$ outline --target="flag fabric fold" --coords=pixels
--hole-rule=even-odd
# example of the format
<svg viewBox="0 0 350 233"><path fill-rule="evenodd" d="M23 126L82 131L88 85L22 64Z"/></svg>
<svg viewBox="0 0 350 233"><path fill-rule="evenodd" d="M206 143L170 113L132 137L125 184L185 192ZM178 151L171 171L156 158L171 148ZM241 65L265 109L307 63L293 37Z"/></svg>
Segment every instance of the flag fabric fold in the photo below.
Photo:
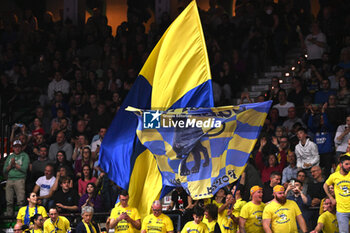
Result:
<svg viewBox="0 0 350 233"><path fill-rule="evenodd" d="M253 148L271 105L271 101L266 102L248 105L219 107L215 108L186 108L174 109L163 111L147 110L143 110L130 107L126 109L135 113L138 117L137 135L142 144L153 153L156 159L158 167L163 177L163 185L176 187L181 186L190 194L193 199L211 198L217 190L237 180L243 171L246 163Z"/></svg>
<svg viewBox="0 0 350 233"><path fill-rule="evenodd" d="M141 143L136 134L139 119L131 112L125 111L126 106L132 106L142 109L150 109L161 108L165 109L191 107L214 107L211 79L208 57L204 38L196 3L192 1L186 8L174 21L163 35L149 56L132 87L111 124L105 136L101 146L99 161L101 167L116 184L129 191L129 205L137 207L142 217L148 214L152 203L167 186L163 184L162 176L157 168L157 163L152 153Z"/></svg>

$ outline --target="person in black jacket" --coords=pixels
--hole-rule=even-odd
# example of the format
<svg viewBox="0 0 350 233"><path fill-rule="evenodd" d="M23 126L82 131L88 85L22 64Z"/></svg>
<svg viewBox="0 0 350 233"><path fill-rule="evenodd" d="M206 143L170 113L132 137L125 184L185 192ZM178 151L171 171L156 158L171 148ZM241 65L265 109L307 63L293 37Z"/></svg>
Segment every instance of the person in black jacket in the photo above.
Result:
<svg viewBox="0 0 350 233"><path fill-rule="evenodd" d="M92 221L94 211L93 207L89 206L83 206L81 212L82 219L80 223L79 222L76 228L76 233L84 233L91 232L100 233L99 227L93 222Z"/></svg>

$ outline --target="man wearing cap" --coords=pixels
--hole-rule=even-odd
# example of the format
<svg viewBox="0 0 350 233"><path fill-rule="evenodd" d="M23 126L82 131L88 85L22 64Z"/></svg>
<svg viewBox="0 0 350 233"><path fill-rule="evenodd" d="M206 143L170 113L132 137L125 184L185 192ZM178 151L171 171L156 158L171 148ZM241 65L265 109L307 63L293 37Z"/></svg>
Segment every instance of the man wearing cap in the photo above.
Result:
<svg viewBox="0 0 350 233"><path fill-rule="evenodd" d="M265 205L262 201L263 191L262 187L258 186L253 186L250 190L251 198L252 200L242 207L241 211L240 212L239 225L239 229L240 233L248 233L252 232L257 233L262 233L264 232L262 224L262 216Z"/></svg>
<svg viewBox="0 0 350 233"><path fill-rule="evenodd" d="M157 200L153 202L152 207L152 214L146 216L142 223L141 233L158 233L156 232L165 233L173 233L174 229L173 224L170 218L166 215L162 213L162 206L159 200Z"/></svg>
<svg viewBox="0 0 350 233"><path fill-rule="evenodd" d="M302 232L307 232L306 224L301 212L297 204L293 201L286 199L284 187L280 185L276 185L273 190L274 199L270 203L265 206L263 213L263 228L266 233L277 232L283 232L296 233L298 232L298 228L295 220L297 220L299 226Z"/></svg>
<svg viewBox="0 0 350 233"><path fill-rule="evenodd" d="M350 157L347 153L339 158L340 164L340 170L335 172L328 178L324 184L324 190L330 199L333 205L336 204L336 215L338 222L339 232L349 232L350 208ZM335 200L329 191L329 186L334 184Z"/></svg>
<svg viewBox="0 0 350 233"><path fill-rule="evenodd" d="M13 143L13 153L8 156L5 162L3 169L4 176L7 177L6 190L6 194L7 210L5 214L7 216L11 216L15 213L13 211L14 203L14 193L16 194L17 200L17 206L24 206L25 196L25 181L29 164L29 158L28 154L22 151L22 144L20 140L15 140Z"/></svg>

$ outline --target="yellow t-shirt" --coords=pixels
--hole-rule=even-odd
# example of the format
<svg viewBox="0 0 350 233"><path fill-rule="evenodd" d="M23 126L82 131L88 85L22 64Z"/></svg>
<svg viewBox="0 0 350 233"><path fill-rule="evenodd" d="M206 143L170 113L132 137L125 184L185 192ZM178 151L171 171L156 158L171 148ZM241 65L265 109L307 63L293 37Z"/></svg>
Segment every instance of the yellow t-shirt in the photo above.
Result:
<svg viewBox="0 0 350 233"><path fill-rule="evenodd" d="M298 231L296 221L296 217L302 214L298 206L295 202L291 200L287 200L285 204L283 205L280 204L274 201L272 201L268 204L265 207L263 213L263 220L266 219L271 219L271 226L272 232L282 232L297 233Z"/></svg>
<svg viewBox="0 0 350 233"><path fill-rule="evenodd" d="M20 208L17 215L17 219L22 221L22 223L24 223L24 219L26 212L27 206L25 206ZM37 206L37 213L42 215L43 218L48 218L47 212L43 206ZM30 219L35 213L35 207L29 207L29 212L28 210L29 216Z"/></svg>
<svg viewBox="0 0 350 233"><path fill-rule="evenodd" d="M264 232L262 224L262 216L265 205L266 204L262 203L259 205L257 205L252 202L248 202L247 204L243 206L240 213L240 217L246 219L245 228L246 233L253 232L258 233L262 233Z"/></svg>
<svg viewBox="0 0 350 233"><path fill-rule="evenodd" d="M243 200L241 199L243 198L241 198L237 200L233 207L233 211L232 214L236 217L238 218L240 214L240 212L242 208L246 203L247 205L247 202Z"/></svg>
<svg viewBox="0 0 350 233"><path fill-rule="evenodd" d="M347 175L343 176L340 172L336 172L332 174L331 174L327 180L326 179L326 184L329 185L334 185L334 189L336 201L336 207L338 212L345 213L350 213L350 171Z"/></svg>
<svg viewBox="0 0 350 233"><path fill-rule="evenodd" d="M318 223L322 223L323 225L322 231L325 233L335 233L339 232L338 224L337 220L336 215L329 212L330 211L325 211L318 219Z"/></svg>
<svg viewBox="0 0 350 233"><path fill-rule="evenodd" d="M129 215L131 219L136 220L137 220L141 219L139 213L137 209L129 206L125 208L120 205L120 203L118 203L112 210L111 212L110 219L116 219L124 212L125 212ZM129 223L125 220L121 220L116 226L115 228L115 232L119 232L132 233L136 231L136 229L131 225L133 224Z"/></svg>
<svg viewBox="0 0 350 233"><path fill-rule="evenodd" d="M215 229L215 226L217 222L217 220L214 220L210 222L208 222L208 219L204 217L203 219L203 223L205 223L208 227L209 233L213 233Z"/></svg>
<svg viewBox="0 0 350 233"><path fill-rule="evenodd" d="M162 213L162 214L157 217L152 214L149 215L145 217L142 223L142 230L146 230L147 232L148 233L160 233L158 232L164 233L175 230L174 229L173 224L170 218L166 215Z"/></svg>
<svg viewBox="0 0 350 233"><path fill-rule="evenodd" d="M51 220L52 219L47 219L44 223L43 227L44 229L44 233L52 233L61 232L65 233L69 230L70 232L70 223L67 218L63 217L64 216L59 216L56 222L52 223Z"/></svg>
<svg viewBox="0 0 350 233"><path fill-rule="evenodd" d="M209 233L207 225L205 223L201 222L198 224L197 224L193 221L189 221L191 222L187 222L181 231L181 233L192 233L190 232L197 233Z"/></svg>

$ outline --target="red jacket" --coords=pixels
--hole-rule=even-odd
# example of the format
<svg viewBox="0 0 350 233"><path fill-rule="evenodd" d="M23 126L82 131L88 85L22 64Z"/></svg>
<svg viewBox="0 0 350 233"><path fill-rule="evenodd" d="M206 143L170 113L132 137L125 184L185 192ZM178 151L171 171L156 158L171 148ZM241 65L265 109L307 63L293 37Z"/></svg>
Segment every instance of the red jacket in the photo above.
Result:
<svg viewBox="0 0 350 233"><path fill-rule="evenodd" d="M258 151L255 158L255 163L258 168L260 171L262 182L264 183L270 180L270 175L273 171L277 171L281 173L282 175L282 172L285 166L286 162L286 154L283 150L281 151L280 152L281 158L281 162L277 165L274 167L267 167L262 160L262 152Z"/></svg>

